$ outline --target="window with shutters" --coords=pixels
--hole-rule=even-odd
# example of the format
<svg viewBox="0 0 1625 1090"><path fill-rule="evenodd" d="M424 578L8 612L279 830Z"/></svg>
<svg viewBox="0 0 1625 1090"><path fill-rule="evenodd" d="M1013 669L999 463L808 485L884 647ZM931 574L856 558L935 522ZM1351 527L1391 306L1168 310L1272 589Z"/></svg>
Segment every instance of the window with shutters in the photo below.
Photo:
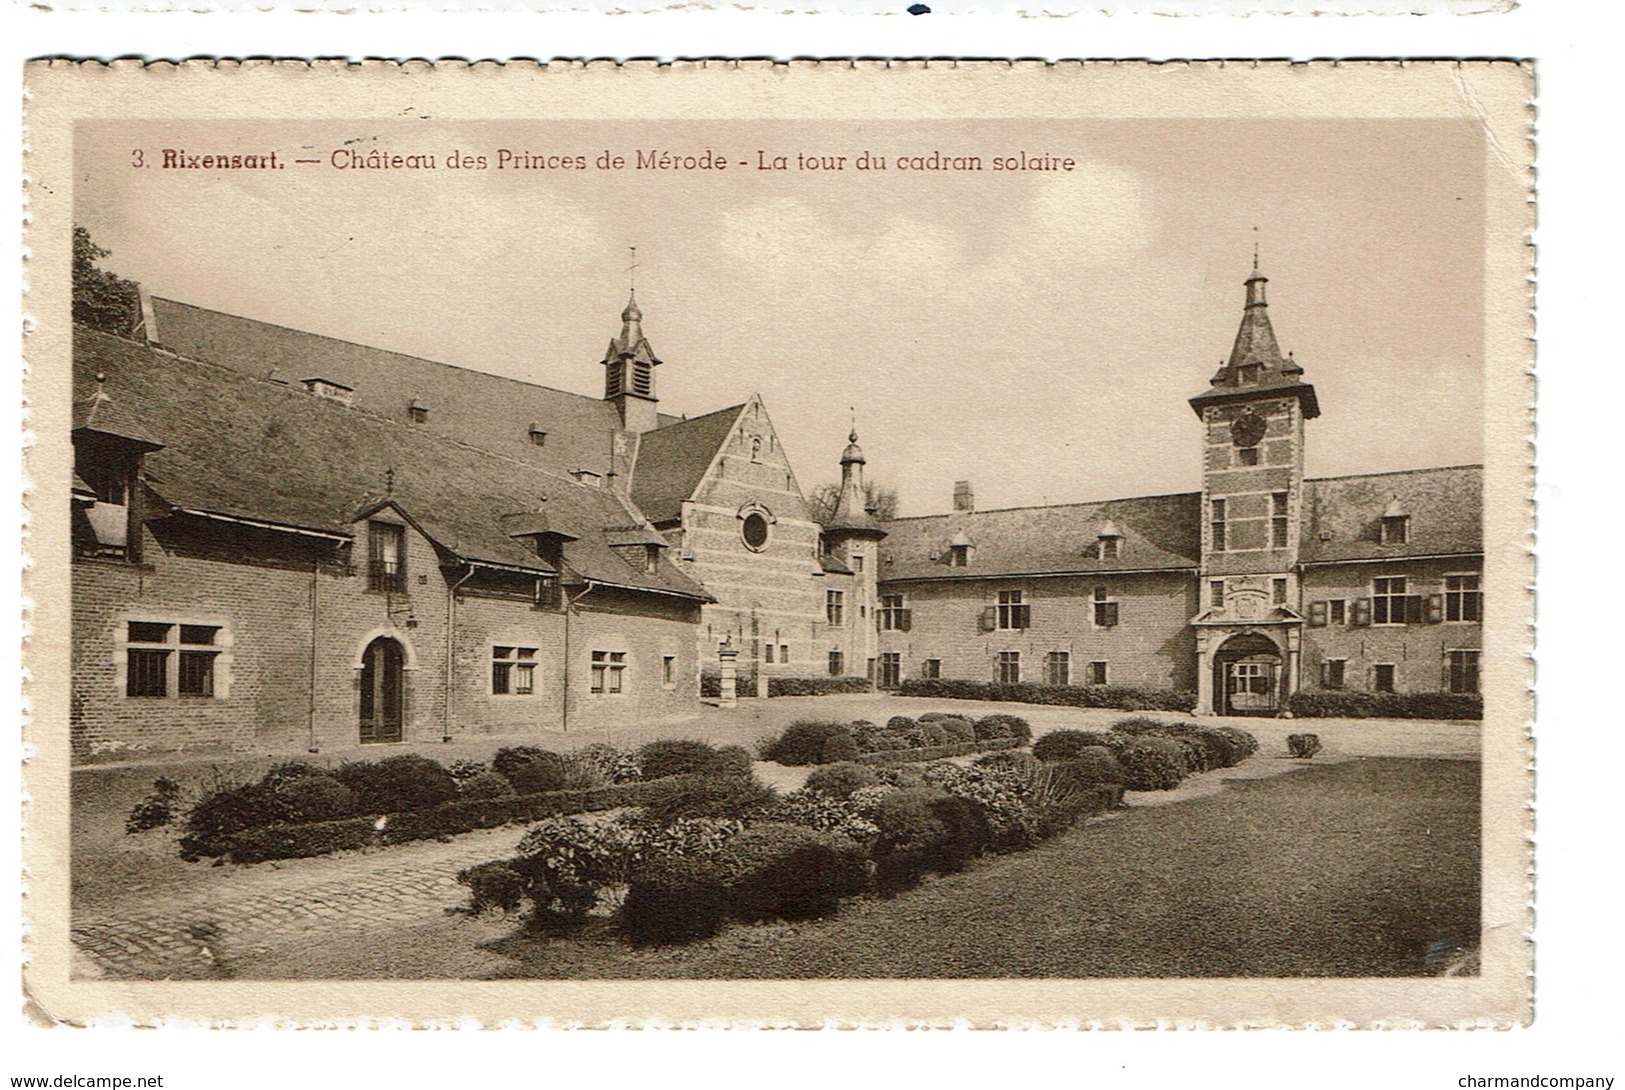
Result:
<svg viewBox="0 0 1625 1090"><path fill-rule="evenodd" d="M837 650L833 650L828 653L828 673L832 676L841 676L844 672L844 656L843 652Z"/></svg>
<svg viewBox="0 0 1625 1090"><path fill-rule="evenodd" d="M1118 602L1108 596L1107 587L1101 586L1094 588L1092 599L1093 615L1093 625L1098 628L1115 627L1119 622L1119 609Z"/></svg>
<svg viewBox="0 0 1625 1090"><path fill-rule="evenodd" d="M492 646L492 673L491 694L497 696L526 696L535 694L535 672L538 649L533 647L503 646Z"/></svg>
<svg viewBox="0 0 1625 1090"><path fill-rule="evenodd" d="M1479 692L1479 662L1480 652L1476 650L1452 650L1447 653L1446 668L1446 687L1451 694L1475 694Z"/></svg>
<svg viewBox="0 0 1625 1090"><path fill-rule="evenodd" d="M130 697L215 697L217 661L222 653L222 630L220 626L156 621L129 621L121 634L125 657L125 696Z"/></svg>
<svg viewBox="0 0 1625 1090"><path fill-rule="evenodd" d="M1021 681L1020 651L1002 651L997 653L996 668L996 680L1003 684L1015 684Z"/></svg>
<svg viewBox="0 0 1625 1090"><path fill-rule="evenodd" d="M880 607L877 614L879 629L887 631L908 631L912 625L910 612L904 605L904 596L900 594L887 594L881 596Z"/></svg>
<svg viewBox="0 0 1625 1090"><path fill-rule="evenodd" d="M1479 622L1482 618L1482 594L1479 574L1446 575L1444 594L1445 620L1452 622Z"/></svg>
<svg viewBox="0 0 1625 1090"><path fill-rule="evenodd" d="M936 658L929 658L923 661L921 674L922 678L937 679L941 677L941 660Z"/></svg>
<svg viewBox="0 0 1625 1090"><path fill-rule="evenodd" d="M1272 548L1283 549L1288 547L1288 492L1274 492L1271 496L1271 538Z"/></svg>
<svg viewBox="0 0 1625 1090"><path fill-rule="evenodd" d="M1346 659L1324 659L1321 665L1321 683L1323 689L1341 689L1345 687Z"/></svg>
<svg viewBox="0 0 1625 1090"><path fill-rule="evenodd" d="M1226 519L1227 507L1225 499L1212 499L1210 504L1211 551L1220 552L1226 551Z"/></svg>
<svg viewBox="0 0 1625 1090"><path fill-rule="evenodd" d="M1070 656L1068 651L1051 651L1046 655L1045 664L1045 683L1054 686L1066 686L1070 684Z"/></svg>
<svg viewBox="0 0 1625 1090"><path fill-rule="evenodd" d="M1030 627L1030 606L1024 601L1024 592L1020 590L998 591L997 618L997 629L1002 630L1018 630Z"/></svg>
<svg viewBox="0 0 1625 1090"><path fill-rule="evenodd" d="M1086 679L1089 685L1103 686L1108 684L1108 675L1107 662L1097 660L1088 663Z"/></svg>
<svg viewBox="0 0 1625 1090"><path fill-rule="evenodd" d="M1394 577L1377 577L1373 579L1372 610L1372 625L1400 625L1421 620L1421 604L1419 596L1410 595L1408 577L1398 576Z"/></svg>
<svg viewBox="0 0 1625 1090"><path fill-rule="evenodd" d="M839 590L828 590L826 594L826 618L828 623L833 626L840 626L844 624L844 592Z"/></svg>
<svg viewBox="0 0 1625 1090"><path fill-rule="evenodd" d="M593 650L591 654L591 676L590 689L591 693L601 695L612 695L624 693L624 676L626 660L626 652L620 651Z"/></svg>
<svg viewBox="0 0 1625 1090"><path fill-rule="evenodd" d="M1396 677L1396 665L1384 663L1373 665L1373 689L1378 692L1395 693Z"/></svg>
<svg viewBox="0 0 1625 1090"><path fill-rule="evenodd" d="M378 592L404 592L406 585L406 547L404 527L396 524L375 521L368 524L369 556L369 589Z"/></svg>

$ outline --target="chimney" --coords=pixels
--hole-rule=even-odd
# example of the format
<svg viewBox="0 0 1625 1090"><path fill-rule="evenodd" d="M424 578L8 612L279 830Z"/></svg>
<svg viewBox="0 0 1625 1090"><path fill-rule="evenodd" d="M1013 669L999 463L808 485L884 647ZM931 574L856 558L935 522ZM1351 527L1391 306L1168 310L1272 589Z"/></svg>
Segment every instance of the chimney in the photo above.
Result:
<svg viewBox="0 0 1625 1090"><path fill-rule="evenodd" d="M953 502L953 510L957 512L969 512L974 510L974 497L970 481L958 481L954 483Z"/></svg>

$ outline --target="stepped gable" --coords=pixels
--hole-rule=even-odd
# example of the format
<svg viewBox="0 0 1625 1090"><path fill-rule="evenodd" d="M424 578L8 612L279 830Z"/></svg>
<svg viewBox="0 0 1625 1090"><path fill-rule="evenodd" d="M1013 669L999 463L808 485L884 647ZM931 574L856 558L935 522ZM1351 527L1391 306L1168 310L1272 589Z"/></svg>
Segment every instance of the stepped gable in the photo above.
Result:
<svg viewBox="0 0 1625 1090"><path fill-rule="evenodd" d="M1152 570L1196 570L1200 549L1200 494L1190 493L1088 503L966 512L895 520L880 524L889 535L881 547L880 581L979 578L1025 575L1087 574ZM1116 559L1101 560L1096 549L1101 528L1109 522L1121 537L1121 548ZM948 563L949 544L958 539L974 550L968 566L955 568Z"/></svg>
<svg viewBox="0 0 1625 1090"><path fill-rule="evenodd" d="M1467 465L1306 480L1299 559L1303 564L1443 555L1479 556L1483 551L1482 506L1482 465ZM1407 541L1403 545L1381 544L1380 527L1382 516L1394 509L1395 502L1409 518Z"/></svg>
<svg viewBox="0 0 1625 1090"><path fill-rule="evenodd" d="M741 404L659 428L640 436L631 492L632 500L648 519L657 524L675 522L681 518L683 503L693 497L718 453L729 437L746 405Z"/></svg>
<svg viewBox="0 0 1625 1090"><path fill-rule="evenodd" d="M542 572L550 570L525 543L510 536L511 516L545 506L548 524L578 539L566 544L564 581L592 580L706 600L705 591L664 559L650 574L630 568L611 548L607 532L641 523L641 517L615 491L585 485L523 461L450 440L419 427L223 367L192 360L80 327L74 342L75 390L95 389L95 374L106 373L105 392L161 449L146 456L147 488L169 507L251 519L336 534L353 535L356 520L386 500L394 502L452 560L476 561Z"/></svg>
<svg viewBox="0 0 1625 1090"><path fill-rule="evenodd" d="M153 296L154 343L188 357L227 367L263 379L271 375L293 384L315 377L334 381L353 388L353 403L389 420L409 421L409 408L415 400L427 408L426 419L415 427L565 473L584 468L605 476L610 472L611 433L622 427L615 405L603 400L250 319ZM530 439L533 425L547 434L541 447Z"/></svg>

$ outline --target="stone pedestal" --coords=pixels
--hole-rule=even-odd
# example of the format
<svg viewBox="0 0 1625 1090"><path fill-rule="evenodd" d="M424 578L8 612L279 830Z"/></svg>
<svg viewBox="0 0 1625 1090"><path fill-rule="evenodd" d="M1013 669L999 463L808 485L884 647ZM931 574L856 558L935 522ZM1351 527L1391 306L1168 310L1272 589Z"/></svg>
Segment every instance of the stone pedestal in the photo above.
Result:
<svg viewBox="0 0 1625 1090"><path fill-rule="evenodd" d="M719 647L718 655L720 664L720 693L719 704L723 707L733 707L737 705L737 666L738 650L726 642Z"/></svg>

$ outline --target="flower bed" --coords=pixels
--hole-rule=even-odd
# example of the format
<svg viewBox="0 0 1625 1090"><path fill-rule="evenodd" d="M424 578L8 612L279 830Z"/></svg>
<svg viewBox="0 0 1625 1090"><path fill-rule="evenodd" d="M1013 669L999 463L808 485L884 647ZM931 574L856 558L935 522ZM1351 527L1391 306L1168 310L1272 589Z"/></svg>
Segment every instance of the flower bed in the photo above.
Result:
<svg viewBox="0 0 1625 1090"><path fill-rule="evenodd" d="M942 746L893 751L882 751L859 755L855 760L864 764L879 765L934 761L952 757L1019 747L1025 743L1021 739L1007 738Z"/></svg>
<svg viewBox="0 0 1625 1090"><path fill-rule="evenodd" d="M863 720L846 723L835 721L799 720L790 724L781 734L762 739L757 752L764 759L791 766L853 761L889 763L935 759L1024 744L1032 735L1030 725L1020 717L1004 714L991 715L975 721L950 713L928 713L917 718L894 716L883 726Z"/></svg>
<svg viewBox="0 0 1625 1090"><path fill-rule="evenodd" d="M1027 683L1010 684L950 679L906 679L896 693L901 696L1011 702L1134 711L1193 711L1197 694L1172 690L1107 685L1099 686L1052 686Z"/></svg>

